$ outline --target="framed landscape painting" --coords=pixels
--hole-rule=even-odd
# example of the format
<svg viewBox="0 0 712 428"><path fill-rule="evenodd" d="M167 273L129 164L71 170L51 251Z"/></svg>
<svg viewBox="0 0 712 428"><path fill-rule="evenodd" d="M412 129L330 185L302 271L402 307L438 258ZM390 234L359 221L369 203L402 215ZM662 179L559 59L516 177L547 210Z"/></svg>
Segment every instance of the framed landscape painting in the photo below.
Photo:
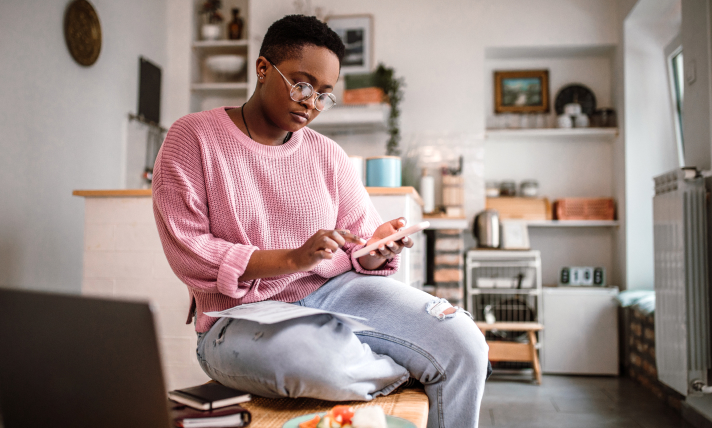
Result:
<svg viewBox="0 0 712 428"><path fill-rule="evenodd" d="M495 113L514 113L549 112L549 87L548 70L519 70L517 71L494 71Z"/></svg>
<svg viewBox="0 0 712 428"><path fill-rule="evenodd" d="M364 73L368 73L372 71L373 65L373 40L372 19L372 15L348 15L346 16L331 16L326 19L326 24L339 35L343 42L346 48L344 58L342 62L341 74Z"/></svg>

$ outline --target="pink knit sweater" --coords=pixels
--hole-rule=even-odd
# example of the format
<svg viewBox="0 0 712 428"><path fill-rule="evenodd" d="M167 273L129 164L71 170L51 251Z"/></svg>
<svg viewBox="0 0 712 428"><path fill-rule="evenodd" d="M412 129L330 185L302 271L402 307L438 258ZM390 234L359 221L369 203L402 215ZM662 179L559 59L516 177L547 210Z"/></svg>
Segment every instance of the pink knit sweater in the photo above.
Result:
<svg viewBox="0 0 712 428"><path fill-rule="evenodd" d="M175 122L169 131L155 163L153 187L154 214L165 253L174 272L188 287L197 309L196 331L206 332L218 319L205 316L204 312L224 310L241 304L267 300L298 301L317 289L329 279L352 269L364 274L390 275L398 269L398 257L387 263L381 271L365 271L350 254L362 246L348 244L334 253L333 259L321 261L312 271L246 281L240 280L254 250L298 248L319 229L346 229L367 240L382 222L345 152L333 141L307 128L297 131L286 144L278 146L268 146L257 143L240 131L222 108L188 115Z"/></svg>

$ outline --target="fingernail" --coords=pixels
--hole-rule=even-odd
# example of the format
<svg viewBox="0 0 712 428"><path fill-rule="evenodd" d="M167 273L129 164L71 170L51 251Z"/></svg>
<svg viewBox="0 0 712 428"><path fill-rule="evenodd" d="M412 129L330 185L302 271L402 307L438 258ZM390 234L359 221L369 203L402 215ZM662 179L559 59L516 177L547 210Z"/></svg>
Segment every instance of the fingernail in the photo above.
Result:
<svg viewBox="0 0 712 428"><path fill-rule="evenodd" d="M392 247L391 248L395 245L394 244L392 241L387 243L388 247Z"/></svg>
<svg viewBox="0 0 712 428"><path fill-rule="evenodd" d="M405 225L405 220L404 219L400 219L400 223L404 225Z"/></svg>
<svg viewBox="0 0 712 428"><path fill-rule="evenodd" d="M361 244L365 244L368 242L365 239L359 238L359 243Z"/></svg>
<svg viewBox="0 0 712 428"><path fill-rule="evenodd" d="M379 250L383 250L386 248L382 245L378 247Z"/></svg>
<svg viewBox="0 0 712 428"><path fill-rule="evenodd" d="M371 251L369 254L372 256L375 256L375 251Z"/></svg>
<svg viewBox="0 0 712 428"><path fill-rule="evenodd" d="M406 237L401 241L406 242L410 240L408 239L410 238Z"/></svg>

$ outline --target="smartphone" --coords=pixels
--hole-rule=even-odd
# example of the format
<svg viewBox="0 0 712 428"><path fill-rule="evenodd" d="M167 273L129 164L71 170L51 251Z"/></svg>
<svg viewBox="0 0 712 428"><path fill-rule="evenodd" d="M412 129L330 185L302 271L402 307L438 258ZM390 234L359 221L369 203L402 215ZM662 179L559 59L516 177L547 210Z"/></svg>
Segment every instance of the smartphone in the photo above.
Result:
<svg viewBox="0 0 712 428"><path fill-rule="evenodd" d="M423 230L429 227L430 225L429 221L424 221L404 229L393 234L376 242L364 247L353 253L353 257L358 258L370 253L370 251L377 250L379 246L384 245L391 241L397 241L405 237Z"/></svg>

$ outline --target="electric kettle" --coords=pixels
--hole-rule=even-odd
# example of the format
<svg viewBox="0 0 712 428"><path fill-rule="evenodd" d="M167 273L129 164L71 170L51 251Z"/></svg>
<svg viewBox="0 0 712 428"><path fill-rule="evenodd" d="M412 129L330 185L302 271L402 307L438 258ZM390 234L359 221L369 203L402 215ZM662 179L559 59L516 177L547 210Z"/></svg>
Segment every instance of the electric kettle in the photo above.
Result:
<svg viewBox="0 0 712 428"><path fill-rule="evenodd" d="M481 212L476 216L473 225L473 234L478 243L478 247L485 248L498 248L500 245L500 232L499 213L495 210L489 209Z"/></svg>

